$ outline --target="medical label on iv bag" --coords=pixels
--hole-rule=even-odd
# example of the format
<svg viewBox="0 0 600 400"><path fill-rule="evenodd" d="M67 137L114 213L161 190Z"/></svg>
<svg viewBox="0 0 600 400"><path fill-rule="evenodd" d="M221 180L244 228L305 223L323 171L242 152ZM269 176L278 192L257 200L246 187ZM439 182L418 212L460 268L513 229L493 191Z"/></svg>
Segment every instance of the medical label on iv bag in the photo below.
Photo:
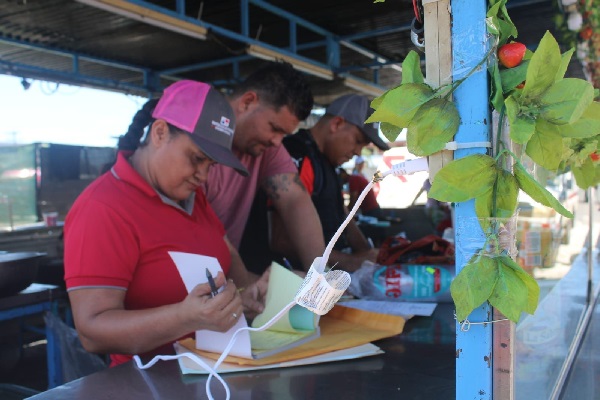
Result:
<svg viewBox="0 0 600 400"><path fill-rule="evenodd" d="M346 271L336 270L323 274L316 271L314 263L319 259L317 258L309 270L304 280L295 297L296 303L319 315L324 315L333 307L351 283L350 275Z"/></svg>

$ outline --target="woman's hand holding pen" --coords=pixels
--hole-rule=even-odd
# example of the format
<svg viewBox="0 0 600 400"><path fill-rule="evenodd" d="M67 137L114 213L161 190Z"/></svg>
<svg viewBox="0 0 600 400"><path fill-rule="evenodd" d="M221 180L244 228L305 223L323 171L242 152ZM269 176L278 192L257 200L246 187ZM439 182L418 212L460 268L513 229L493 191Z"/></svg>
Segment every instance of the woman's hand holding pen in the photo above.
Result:
<svg viewBox="0 0 600 400"><path fill-rule="evenodd" d="M208 283L196 285L181 304L180 312L180 316L189 327L191 331L202 329L224 332L231 328L242 314L243 310L242 303L242 299L236 288L235 284L231 281L226 282L224 274L220 271L214 279L215 285L223 288L214 298L211 293L211 288Z"/></svg>

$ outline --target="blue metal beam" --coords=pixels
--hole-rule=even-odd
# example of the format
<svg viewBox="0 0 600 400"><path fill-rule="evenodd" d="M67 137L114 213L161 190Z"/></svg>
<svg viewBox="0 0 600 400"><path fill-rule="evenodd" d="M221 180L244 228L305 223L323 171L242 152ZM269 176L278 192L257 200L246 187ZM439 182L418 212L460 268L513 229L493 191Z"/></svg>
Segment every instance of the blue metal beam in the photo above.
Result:
<svg viewBox="0 0 600 400"><path fill-rule="evenodd" d="M185 5L186 1L184 0L176 0L176 13L180 15L185 16Z"/></svg>
<svg viewBox="0 0 600 400"><path fill-rule="evenodd" d="M352 42L353 40L362 39L390 34L403 31L410 29L410 24L405 24L395 27L390 27L374 30L363 32L356 34L340 36L335 37L341 42ZM318 41L306 42L298 45L298 50L304 50L313 48L322 47L327 45L326 40L316 40ZM353 43L356 46L360 47L361 46Z"/></svg>
<svg viewBox="0 0 600 400"><path fill-rule="evenodd" d="M351 48L364 54L368 54L374 59L380 59L387 63L388 59L378 54L355 43L351 43L351 39L346 38L342 39L338 36L314 24L278 7L272 5L262 0L241 0L248 1L254 5L262 8L284 18L288 19L290 23L290 46L289 50L292 54L296 54L296 47L304 49L309 48L302 45L297 45L295 37L296 25L299 25L325 37L324 42L318 46L325 45L327 56L327 65L334 70L340 67L340 55L339 46L347 44L349 48ZM381 29L379 35L389 33L391 29ZM368 33L364 33L363 38L375 36L375 34ZM403 26L399 29L410 29L410 24ZM280 49L284 52L288 49ZM361 38L357 35L356 37Z"/></svg>
<svg viewBox="0 0 600 400"><path fill-rule="evenodd" d="M29 77L34 77L40 79L45 79L70 83L85 86L97 87L119 91L127 93L136 92L145 92L149 94L159 92L163 89L146 85L139 85L107 79L71 72L52 70L40 67L0 60L0 70L2 74Z"/></svg>
<svg viewBox="0 0 600 400"><path fill-rule="evenodd" d="M341 63L340 50L340 43L329 36L327 39L326 53L327 55L327 64L331 66L335 70L339 68Z"/></svg>
<svg viewBox="0 0 600 400"><path fill-rule="evenodd" d="M175 75L191 71L204 69L227 65L231 63L237 63L254 59L254 57L249 55L244 55L242 56L228 57L228 58L209 61L198 63L191 64L186 66L171 68L159 71L160 75Z"/></svg>
<svg viewBox="0 0 600 400"><path fill-rule="evenodd" d="M346 41L350 41L363 39L390 34L411 30L411 24L407 23L396 26L394 26L367 31L354 34L341 36L340 40Z"/></svg>
<svg viewBox="0 0 600 400"><path fill-rule="evenodd" d="M470 329L466 331L461 330L457 321L456 328L456 399L492 400L493 396L492 352L493 346L491 324L470 325ZM462 78L484 58L488 50L485 20L487 8L487 0L451 0L452 14L452 35L453 77L454 81ZM482 67L461 84L453 95L461 120L458 132L455 137L456 142L480 142L489 140L490 120L487 62ZM455 204L455 247L456 273L460 272L478 248L483 248L485 239L475 213L474 200ZM486 301L468 316L468 320L473 323L489 322L492 318L492 309ZM455 150L453 158L458 159L476 153L486 153L486 148Z"/></svg>
<svg viewBox="0 0 600 400"><path fill-rule="evenodd" d="M53 48L29 42L18 40L0 35L0 42L7 43L12 45L37 51L41 51L65 57L77 57L81 60L85 60L90 62L133 71L143 71L147 69L143 67L132 64L124 63L99 57L92 56L85 54L76 52Z"/></svg>
<svg viewBox="0 0 600 400"><path fill-rule="evenodd" d="M240 6L241 28L241 34L247 37L249 36L249 1L247 0L241 0L240 2Z"/></svg>
<svg viewBox="0 0 600 400"><path fill-rule="evenodd" d="M261 0L249 0L251 4L259 7L269 11L274 14L282 17L290 21L293 21L297 24L303 27L326 37L333 34L317 25L303 19L287 11Z"/></svg>
<svg viewBox="0 0 600 400"><path fill-rule="evenodd" d="M297 26L296 22L292 21L290 21L289 26L289 34L290 38L289 39L289 47L291 52L296 53L297 51Z"/></svg>

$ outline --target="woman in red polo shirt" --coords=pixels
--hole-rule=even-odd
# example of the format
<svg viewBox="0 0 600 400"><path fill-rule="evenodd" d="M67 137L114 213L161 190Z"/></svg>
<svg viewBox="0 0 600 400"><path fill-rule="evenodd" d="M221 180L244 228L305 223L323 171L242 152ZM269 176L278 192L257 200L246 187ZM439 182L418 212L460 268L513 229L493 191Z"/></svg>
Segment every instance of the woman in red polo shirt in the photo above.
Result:
<svg viewBox="0 0 600 400"><path fill-rule="evenodd" d="M208 203L200 187L206 180L210 166L217 162L233 168L243 175L248 172L230 151L235 124L233 112L224 96L206 84L192 81L179 81L166 89L158 103L151 100L136 114L128 133L119 139L119 154L114 166L84 190L71 209L65 221L65 278L76 326L82 343L89 352L111 354L111 366L130 360L132 354L154 354L172 351L171 343L200 329L227 331L243 312L261 312L262 304L258 301L266 289L266 277L253 284L233 247L225 237L225 230ZM199 285L188 293L173 261L168 253L174 251L216 257L229 280L220 272L215 278L216 286L225 286L222 292L213 297L207 284ZM141 144L140 132L152 121ZM247 287L242 297L236 287ZM198 265L199 273L205 273L205 267Z"/></svg>

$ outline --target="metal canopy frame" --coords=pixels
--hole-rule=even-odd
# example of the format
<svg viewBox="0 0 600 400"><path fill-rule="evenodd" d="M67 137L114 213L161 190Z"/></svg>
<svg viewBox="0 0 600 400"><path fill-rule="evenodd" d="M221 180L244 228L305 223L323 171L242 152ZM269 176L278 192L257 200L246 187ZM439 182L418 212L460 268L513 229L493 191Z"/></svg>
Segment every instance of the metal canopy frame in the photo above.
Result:
<svg viewBox="0 0 600 400"><path fill-rule="evenodd" d="M261 0L240 0L240 33L184 15L186 0L177 0L173 10L142 0L76 0L81 3L153 25L187 36L201 40L203 35L198 33L200 29L245 44L249 49L254 48L266 49L273 55L263 56L252 53L245 55L218 59L161 70L153 70L140 65L132 65L76 52L0 35L0 41L6 45L37 51L56 56L60 68L52 68L8 61L0 59L0 73L33 78L41 78L79 85L97 87L129 93L145 93L149 95L160 92L165 84L162 80L170 81L181 79L180 74L212 67L232 65L235 80L240 78L238 64L258 57L268 59L284 59L295 65L306 65L305 72L321 77L310 69L327 71L330 75L350 79L352 88L358 87L370 94L381 94L385 89L378 85L378 69L388 67L401 71L399 66L400 60L392 60L374 52L354 42L354 40L374 37L411 29L409 23L346 36L338 36L308 21L280 8ZM289 48L281 48L250 37L250 5L261 8L287 20L289 27ZM127 71L127 75L138 75L138 83L84 72L80 67L83 62L112 68L116 77L122 75L118 71ZM369 61L362 65L342 66L340 62L340 49L341 45L366 57ZM297 51L320 47L326 48L326 62L320 62L301 55ZM298 43L297 28L300 26L323 37L322 40L303 43ZM370 81L351 75L351 71L372 70L374 78Z"/></svg>
<svg viewBox="0 0 600 400"><path fill-rule="evenodd" d="M215 86L229 86L242 78L240 64L261 58L266 59L285 59L317 79L334 80L339 87L373 96L377 96L400 82L402 60L383 55L358 43L362 40L373 39L404 32L408 35L411 24L404 21L386 26L378 26L357 33L338 35L316 24L263 0L239 0L239 31L203 21L201 13L197 18L189 16L191 1L177 0L171 2L138 0L74 0L92 14L96 8L125 20L129 19L144 23L174 34L201 41L210 35L236 43L246 49L245 53L232 56L219 56L199 62L182 63L165 68L159 68L122 62L112 58L104 58L56 46L50 43L36 43L0 29L0 73L28 78L40 79L148 96L159 93L172 81L185 78L189 75L215 67L231 67L231 72L226 79L209 79ZM275 45L251 36L251 14L259 9L263 18L265 11L286 22L288 28L287 46ZM4 58L1 54L14 54L24 50L43 55L45 62L17 62ZM511 8L547 3L551 0L511 0ZM395 82L381 82L380 73L383 68L395 71ZM324 50L325 56L322 60L301 54ZM352 54L352 59L344 64L341 57L342 49ZM309 39L300 41L299 37Z"/></svg>

